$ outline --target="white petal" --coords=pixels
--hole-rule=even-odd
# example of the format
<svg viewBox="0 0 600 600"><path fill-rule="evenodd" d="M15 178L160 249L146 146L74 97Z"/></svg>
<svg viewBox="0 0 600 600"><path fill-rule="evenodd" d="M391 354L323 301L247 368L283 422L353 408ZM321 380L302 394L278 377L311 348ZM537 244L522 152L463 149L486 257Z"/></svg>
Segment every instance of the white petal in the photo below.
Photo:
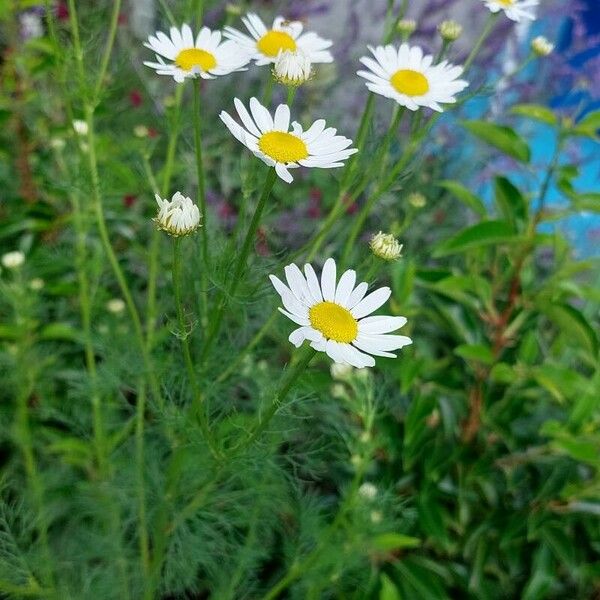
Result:
<svg viewBox="0 0 600 600"><path fill-rule="evenodd" d="M321 276L321 287L324 300L327 301L333 302L335 298L336 282L336 264L333 258L328 258L324 264Z"/></svg>
<svg viewBox="0 0 600 600"><path fill-rule="evenodd" d="M364 299L351 309L352 314L357 320L371 313L381 307L389 298L391 294L391 289L388 287L382 287L367 295Z"/></svg>
<svg viewBox="0 0 600 600"><path fill-rule="evenodd" d="M313 267L309 264L305 264L304 269L307 281L308 286L311 293L316 302L322 302L323 300L322 292L320 287L319 282Z"/></svg>
<svg viewBox="0 0 600 600"><path fill-rule="evenodd" d="M335 302L340 305L345 307L348 300L354 288L356 280L356 272L353 270L347 270L341 277L336 289L335 296Z"/></svg>
<svg viewBox="0 0 600 600"><path fill-rule="evenodd" d="M364 318L358 322L359 332L369 334L383 334L391 332L401 328L406 324L407 320L405 317L399 316L388 316L378 315Z"/></svg>

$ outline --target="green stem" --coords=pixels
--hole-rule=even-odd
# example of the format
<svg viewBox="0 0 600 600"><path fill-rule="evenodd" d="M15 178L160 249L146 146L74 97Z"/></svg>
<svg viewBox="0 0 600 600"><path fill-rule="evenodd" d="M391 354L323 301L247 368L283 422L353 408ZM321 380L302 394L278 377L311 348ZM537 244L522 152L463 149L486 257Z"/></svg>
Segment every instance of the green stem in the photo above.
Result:
<svg viewBox="0 0 600 600"><path fill-rule="evenodd" d="M145 490L145 449L144 438L145 416L145 397L146 391L144 383L141 381L136 406L136 420L135 437L136 459L136 479L138 502L138 523L140 555L145 582L150 577L150 564L149 541L147 526L146 495Z"/></svg>
<svg viewBox="0 0 600 600"><path fill-rule="evenodd" d="M228 298L233 297L238 287L243 275L251 248L255 240L257 230L265 207L268 200L277 177L277 175L274 167L270 167L267 174L261 195L245 237L243 244L234 267L230 285L226 293L222 294L214 317L212 321L212 326L206 339L202 355L203 360L208 354L211 346L220 329L221 324Z"/></svg>
<svg viewBox="0 0 600 600"><path fill-rule="evenodd" d="M203 221L203 225L200 231L201 263L199 271L199 279L200 289L199 300L200 318L203 329L207 327L208 320L207 316L208 306L207 268L209 263L208 231L209 223L206 203L205 182L202 152L201 125L201 104L200 100L201 90L201 79L197 78L193 80L194 98L194 113L193 117L194 129L194 136L199 203L200 210Z"/></svg>
<svg viewBox="0 0 600 600"><path fill-rule="evenodd" d="M85 118L88 130L87 134L88 150L87 154L90 173L92 192L92 204L97 226L103 246L128 308L133 325L136 338L139 345L147 377L156 400L161 408L164 404L144 338L140 317L134 302L125 277L111 244L104 213L96 153L94 125L94 105L87 99L84 106ZM69 7L72 35L79 79L81 89L85 90L85 76L76 9L74 0L69 0Z"/></svg>
<svg viewBox="0 0 600 600"><path fill-rule="evenodd" d="M149 257L149 272L148 277L146 334L149 351L152 351L157 317L156 289L157 285L160 242L163 236L159 230L154 227L151 237ZM181 105L184 87L179 85L176 89L174 113L169 135L165 164L163 171L162 188L160 192L163 198L168 198L173 170L175 156L180 129L180 123ZM147 173L152 174L148 161L146 160L145 167ZM152 188L156 188L155 183Z"/></svg>
<svg viewBox="0 0 600 600"><path fill-rule="evenodd" d="M287 105L291 108L293 104L296 95L297 89L297 87L293 86L289 86L287 92Z"/></svg>
<svg viewBox="0 0 600 600"><path fill-rule="evenodd" d="M211 434L206 411L191 354L189 339L190 334L187 330L187 325L183 305L181 286L182 276L180 238L173 238L173 257L172 280L179 327L178 337L181 341L183 356L193 394L193 410L197 414L203 435L213 455L217 457L220 456L218 450L215 446Z"/></svg>
<svg viewBox="0 0 600 600"><path fill-rule="evenodd" d="M109 27L109 31L104 51L98 76L94 90L93 99L94 104L98 102L98 98L104 82L115 40L121 6L121 0L114 0Z"/></svg>
<svg viewBox="0 0 600 600"><path fill-rule="evenodd" d="M264 91L262 104L267 107L270 105L272 98L274 84L274 80L271 72L269 68L267 80L265 84L265 89Z"/></svg>
<svg viewBox="0 0 600 600"><path fill-rule="evenodd" d="M235 456L254 443L266 428L281 406L287 395L294 384L303 373L317 352L312 347L308 346L304 351L303 355L293 368L289 371L281 383L272 400L269 406L246 440L236 447L233 452Z"/></svg>
<svg viewBox="0 0 600 600"><path fill-rule="evenodd" d="M463 66L463 76L467 72L478 54L483 44L490 34L496 22L499 13L490 13L487 19L483 29L480 35L467 58Z"/></svg>

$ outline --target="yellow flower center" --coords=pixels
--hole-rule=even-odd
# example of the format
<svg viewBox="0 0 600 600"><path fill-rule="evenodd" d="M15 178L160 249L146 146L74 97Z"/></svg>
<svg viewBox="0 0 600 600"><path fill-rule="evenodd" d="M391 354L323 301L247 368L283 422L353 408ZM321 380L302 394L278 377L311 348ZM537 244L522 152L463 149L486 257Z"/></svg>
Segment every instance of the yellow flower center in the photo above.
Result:
<svg viewBox="0 0 600 600"><path fill-rule="evenodd" d="M509 6L513 4L514 2L514 0L498 0L499 3L505 6Z"/></svg>
<svg viewBox="0 0 600 600"><path fill-rule="evenodd" d="M306 145L301 139L290 133L277 131L272 131L263 134L259 140L258 145L261 151L275 161L281 163L289 163L298 161L307 158L309 155Z"/></svg>
<svg viewBox="0 0 600 600"><path fill-rule="evenodd" d="M429 89L429 83L426 77L421 73L417 71L409 69L401 69L392 75L391 80L390 80L393 87L400 93L409 96L421 96L427 93Z"/></svg>
<svg viewBox="0 0 600 600"><path fill-rule="evenodd" d="M203 71L207 71L217 66L217 60L213 54L204 50L196 48L189 48L179 52L175 59L175 64L182 69L186 71L190 71L195 67L197 67Z"/></svg>
<svg viewBox="0 0 600 600"><path fill-rule="evenodd" d="M277 57L280 51L285 50L296 51L297 48L295 40L286 32L270 30L257 41L257 47L265 56L272 57Z"/></svg>
<svg viewBox="0 0 600 600"><path fill-rule="evenodd" d="M312 306L309 311L309 318L312 326L323 334L326 338L342 343L350 343L356 339L358 332L358 325L356 320L352 315L349 310L333 302L325 301Z"/></svg>

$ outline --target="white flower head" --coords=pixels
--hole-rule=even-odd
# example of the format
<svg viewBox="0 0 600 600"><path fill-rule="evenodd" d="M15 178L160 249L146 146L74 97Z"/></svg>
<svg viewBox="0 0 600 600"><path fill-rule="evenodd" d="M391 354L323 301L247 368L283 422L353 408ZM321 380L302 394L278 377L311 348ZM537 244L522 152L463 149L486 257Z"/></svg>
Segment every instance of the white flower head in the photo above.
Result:
<svg viewBox="0 0 600 600"><path fill-rule="evenodd" d="M356 272L352 270L345 271L338 282L336 276L336 262L330 257L325 263L319 280L312 266L308 263L304 268L304 274L295 263L285 267L287 286L275 276L270 276L271 281L280 296L284 307L278 309L299 326L289 337L289 341L297 347L301 346L305 340L309 341L312 348L325 353L335 362L361 368L375 366L374 356L396 358L392 352L412 343L409 337L389 334L406 324L406 318L399 316L367 316L382 306L392 294L390 288L382 287L367 295L368 284L364 282L356 285Z"/></svg>
<svg viewBox="0 0 600 600"><path fill-rule="evenodd" d="M373 500L377 495L378 491L377 487L373 484L369 482L365 482L358 488L358 494L362 497L368 500Z"/></svg>
<svg viewBox="0 0 600 600"><path fill-rule="evenodd" d="M552 53L554 49L554 45L547 40L544 36L537 36L532 40L531 44L531 48L534 53L539 57L543 57L547 56Z"/></svg>
<svg viewBox="0 0 600 600"><path fill-rule="evenodd" d="M299 86L310 80L313 75L312 64L308 56L301 51L287 51L281 51L277 59L273 68L273 75L276 80L283 85L293 87Z"/></svg>
<svg viewBox="0 0 600 600"><path fill-rule="evenodd" d="M493 13L503 11L508 18L516 22L519 22L524 19L533 20L535 19L535 8L539 5L539 0L482 0L488 9Z"/></svg>
<svg viewBox="0 0 600 600"><path fill-rule="evenodd" d="M372 238L370 242L370 247L374 255L386 261L393 261L400 258L403 247L392 234L386 234L380 231L375 235Z"/></svg>
<svg viewBox="0 0 600 600"><path fill-rule="evenodd" d="M124 311L126 306L124 300L120 298L113 298L106 303L106 307L109 312L113 314L119 314Z"/></svg>
<svg viewBox="0 0 600 600"><path fill-rule="evenodd" d="M83 136L87 135L88 131L88 126L86 121L76 119L72 121L72 125L75 132L79 135Z"/></svg>
<svg viewBox="0 0 600 600"><path fill-rule="evenodd" d="M187 78L200 77L204 79L210 79L243 70L250 59L247 53L240 49L238 45L230 41L222 41L222 35L220 31L213 31L203 26L195 40L189 25L185 24L181 28L171 27L169 36L162 32L158 32L153 36L149 36L148 40L144 45L155 52L157 62L143 62L147 66L156 70L157 74L171 76L176 82L181 83Z"/></svg>
<svg viewBox="0 0 600 600"><path fill-rule="evenodd" d="M303 32L303 24L298 21L288 21L283 17L279 16L275 18L272 26L269 30L259 16L254 13L248 13L242 20L250 35L245 34L232 27L225 27L224 35L235 42L254 59L258 66L275 63L281 51L301 51L307 56L311 63L328 63L333 62L333 57L328 49L333 45L331 41L323 39L313 32Z"/></svg>
<svg viewBox="0 0 600 600"><path fill-rule="evenodd" d="M268 165L275 168L279 177L288 183L292 182L293 178L289 171L300 166L330 169L344 166L343 162L358 150L350 147L353 141L337 134L337 129L327 127L324 119L316 120L311 127L305 131L299 123L292 121L290 133L290 108L284 103L277 107L274 116L255 98L250 99L248 111L242 102L236 98L234 103L243 127L238 124L227 112L222 111L220 117L235 138L247 147L259 158Z"/></svg>
<svg viewBox="0 0 600 600"><path fill-rule="evenodd" d="M463 29L462 25L455 21L451 20L445 20L438 26L438 30L442 39L448 42L454 42L461 36Z"/></svg>
<svg viewBox="0 0 600 600"><path fill-rule="evenodd" d="M38 278L34 278L29 281L29 288L33 291L38 291L42 290L45 284L44 280L42 278L36 277Z"/></svg>
<svg viewBox="0 0 600 600"><path fill-rule="evenodd" d="M185 236L197 230L200 226L201 215L198 208L189 197L183 196L180 192L176 192L173 196L171 200L163 199L157 194L155 196L158 206L158 214L154 220L158 227L169 234L175 237Z"/></svg>
<svg viewBox="0 0 600 600"><path fill-rule="evenodd" d="M11 251L3 255L1 261L3 266L8 269L16 269L22 266L25 260L25 256L23 252L19 251Z"/></svg>
<svg viewBox="0 0 600 600"><path fill-rule="evenodd" d="M440 104L456 102L455 96L468 86L469 82L459 79L463 71L462 67L450 64L446 61L433 65L434 58L430 55L424 55L420 47L403 44L397 49L393 45L369 47L375 59L363 56L360 60L369 70L358 71L358 75L367 80L367 88L373 92L394 100L399 104L414 111L423 106L442 113Z"/></svg>
<svg viewBox="0 0 600 600"><path fill-rule="evenodd" d="M54 149L58 151L60 151L65 148L66 143L64 139L59 137L55 137L50 139L50 146Z"/></svg>

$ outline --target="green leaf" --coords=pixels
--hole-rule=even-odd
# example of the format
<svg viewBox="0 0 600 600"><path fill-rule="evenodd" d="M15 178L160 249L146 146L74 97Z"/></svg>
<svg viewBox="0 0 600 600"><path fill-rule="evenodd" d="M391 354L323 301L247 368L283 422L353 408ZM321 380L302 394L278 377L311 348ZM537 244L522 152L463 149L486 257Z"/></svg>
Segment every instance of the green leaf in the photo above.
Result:
<svg viewBox="0 0 600 600"><path fill-rule="evenodd" d="M494 357L491 349L487 346L480 344L463 344L458 346L454 349L454 353L459 356L470 362L480 362L489 365L494 362Z"/></svg>
<svg viewBox="0 0 600 600"><path fill-rule="evenodd" d="M444 180L439 182L439 186L444 188L477 214L483 217L487 216L487 211L483 201L464 186L456 181Z"/></svg>
<svg viewBox="0 0 600 600"><path fill-rule="evenodd" d="M598 110L588 114L573 127L571 131L573 134L596 138L600 127L600 110Z"/></svg>
<svg viewBox="0 0 600 600"><path fill-rule="evenodd" d="M579 193L574 193L568 194L571 199L573 207L581 211L600 212L600 193L594 192Z"/></svg>
<svg viewBox="0 0 600 600"><path fill-rule="evenodd" d="M76 329L68 323L51 323L43 328L40 333L40 338L44 340L60 340L78 342L84 342L84 336L82 331Z"/></svg>
<svg viewBox="0 0 600 600"><path fill-rule="evenodd" d="M499 176L494 179L495 200L497 204L506 220L512 223L519 221L523 222L527 219L528 211L528 207L527 202L519 190L510 180L503 176Z"/></svg>
<svg viewBox="0 0 600 600"><path fill-rule="evenodd" d="M379 600L401 600L402 597L395 584L385 573L381 573L380 577L380 581L381 587L379 595Z"/></svg>
<svg viewBox="0 0 600 600"><path fill-rule="evenodd" d="M528 163L531 155L530 149L526 142L511 128L478 120L473 120L469 121L462 121L462 125L470 132L478 138L495 147L504 153L524 163Z"/></svg>
<svg viewBox="0 0 600 600"><path fill-rule="evenodd" d="M548 108L544 106L536 104L520 104L513 107L510 112L514 114L520 115L551 125L557 125L558 120L555 114Z"/></svg>
<svg viewBox="0 0 600 600"><path fill-rule="evenodd" d="M377 550L384 551L386 552L399 550L407 548L414 548L419 546L422 542L417 538L402 534L390 532L378 535L372 541L372 546Z"/></svg>
<svg viewBox="0 0 600 600"><path fill-rule="evenodd" d="M595 330L581 312L570 304L562 303L555 303L551 304L543 305L540 308L544 314L560 328L564 332L571 337L575 336L587 348L595 359L598 354L598 348L599 344L597 335Z"/></svg>
<svg viewBox="0 0 600 600"><path fill-rule="evenodd" d="M503 243L513 243L520 240L510 223L502 220L488 220L479 223L463 230L451 238L442 242L433 252L433 257L441 257L455 253L463 252L471 249L476 248Z"/></svg>

